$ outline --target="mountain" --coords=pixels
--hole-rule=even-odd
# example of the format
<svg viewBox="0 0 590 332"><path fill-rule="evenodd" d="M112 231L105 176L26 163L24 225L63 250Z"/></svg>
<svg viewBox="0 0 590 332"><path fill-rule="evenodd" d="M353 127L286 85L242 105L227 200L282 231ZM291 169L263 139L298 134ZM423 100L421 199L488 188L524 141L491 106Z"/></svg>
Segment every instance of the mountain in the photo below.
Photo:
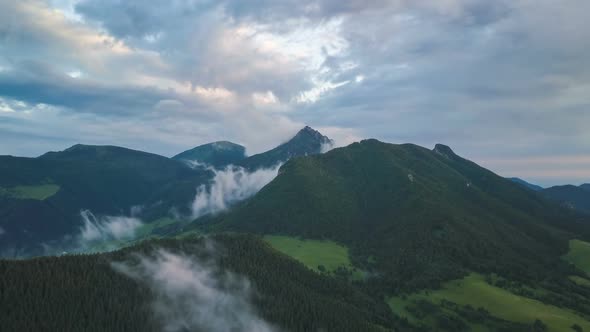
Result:
<svg viewBox="0 0 590 332"><path fill-rule="evenodd" d="M508 179L525 187L534 191L540 191L544 189L543 187L530 183L522 179L515 177L511 177L513 178L508 178Z"/></svg>
<svg viewBox="0 0 590 332"><path fill-rule="evenodd" d="M184 161L194 161L203 164L211 165L216 168L223 168L231 164L236 164L246 158L246 150L243 146L227 141L219 141L198 146L192 149L183 152L172 157L172 159Z"/></svg>
<svg viewBox="0 0 590 332"><path fill-rule="evenodd" d="M5 156L0 157L0 226L4 233L0 242L0 253L11 255L42 253L43 246L79 232L82 222L80 215L81 210L89 210L98 215L129 215L131 206L144 206L146 211L154 216L164 214L173 206L187 206L194 197L194 189L212 177L208 171L193 170L181 162L154 154L113 146L76 145L60 152L49 152L37 158L25 158Z"/></svg>
<svg viewBox="0 0 590 332"><path fill-rule="evenodd" d="M250 170L261 168L269 168L286 161L293 157L317 154L321 153L327 148L333 145L333 141L307 125L302 129L290 140L268 151L248 157L238 164Z"/></svg>
<svg viewBox="0 0 590 332"><path fill-rule="evenodd" d="M545 189L541 192L547 198L557 202L566 207L583 213L590 214L590 190L585 189L584 185L580 186L568 185L564 185L560 186L556 186Z"/></svg>
<svg viewBox="0 0 590 332"><path fill-rule="evenodd" d="M464 276L467 271L492 272L520 280L534 281L553 273L566 273L567 268L559 257L568 250L568 238L588 236L588 228L568 212L519 185L456 155L449 147L437 144L433 151L411 144L394 145L371 139L333 150L324 154L292 159L282 166L277 177L253 197L228 213L206 221L196 222L202 229L213 231L234 231L297 236L320 239L331 239L349 246L356 265L380 276L379 291L392 293L438 285L442 281Z"/></svg>
<svg viewBox="0 0 590 332"><path fill-rule="evenodd" d="M590 184L583 184L579 186L569 185L565 185L555 186L547 188L543 188L537 185L525 181L519 178L514 177L508 179L523 186L524 187L537 192L549 200L556 202L569 209L578 211L586 214L590 213Z"/></svg>

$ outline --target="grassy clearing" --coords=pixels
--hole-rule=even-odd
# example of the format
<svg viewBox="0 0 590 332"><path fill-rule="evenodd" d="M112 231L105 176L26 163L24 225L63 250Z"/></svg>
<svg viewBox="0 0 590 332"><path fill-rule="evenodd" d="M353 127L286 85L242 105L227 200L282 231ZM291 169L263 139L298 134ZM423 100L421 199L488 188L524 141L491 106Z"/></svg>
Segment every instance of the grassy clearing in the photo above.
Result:
<svg viewBox="0 0 590 332"><path fill-rule="evenodd" d="M332 241L322 240L304 240L286 236L276 236L265 236L264 240L270 244L274 248L285 254L286 254L299 261L311 269L317 272L321 272L319 266L323 266L326 272L332 273L340 267L343 267L349 270L353 270L353 278L358 279L362 278L362 272L357 270L352 264L349 257L348 248Z"/></svg>
<svg viewBox="0 0 590 332"><path fill-rule="evenodd" d="M581 286L587 287L590 288L590 280L577 276L569 276L569 279Z"/></svg>
<svg viewBox="0 0 590 332"><path fill-rule="evenodd" d="M590 275L590 243L579 240L573 239L575 240L570 240L569 245L570 248L569 253L562 257L567 261L575 265L576 267Z"/></svg>
<svg viewBox="0 0 590 332"><path fill-rule="evenodd" d="M422 292L410 295L405 299L391 298L388 302L392 310L401 316L407 317L411 322L414 318L404 308L406 303L417 300L422 299L438 304L443 299L463 305L470 305L476 308L482 307L489 311L491 315L513 322L531 323L536 319L540 319L548 326L550 331L569 331L573 323L580 325L585 330L590 330L590 322L571 311L554 306L545 304L539 301L516 295L505 290L485 283L484 277L478 274L471 274L465 278L448 282L439 290L427 292Z"/></svg>
<svg viewBox="0 0 590 332"><path fill-rule="evenodd" d="M9 188L0 188L0 195L8 196L9 197L19 199L25 199L44 200L56 194L60 190L60 186L53 184L43 184L41 185L26 185L17 186Z"/></svg>

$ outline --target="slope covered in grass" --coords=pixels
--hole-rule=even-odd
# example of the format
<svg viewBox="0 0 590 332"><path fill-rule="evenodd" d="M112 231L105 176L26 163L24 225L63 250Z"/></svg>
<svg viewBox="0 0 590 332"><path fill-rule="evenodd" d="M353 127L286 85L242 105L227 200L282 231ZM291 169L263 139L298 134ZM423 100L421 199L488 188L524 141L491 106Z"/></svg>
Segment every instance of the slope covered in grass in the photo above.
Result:
<svg viewBox="0 0 590 332"><path fill-rule="evenodd" d="M8 188L4 188L0 187L0 194L11 198L22 199L44 200L56 194L59 190L60 186L53 184L41 184L37 185L20 185L13 187Z"/></svg>
<svg viewBox="0 0 590 332"><path fill-rule="evenodd" d="M590 275L590 243L580 240L574 239L569 241L569 246L570 250L564 257L565 260L575 265L576 267Z"/></svg>
<svg viewBox="0 0 590 332"><path fill-rule="evenodd" d="M443 285L442 289L434 291L415 293L408 296L404 299L399 298L393 298L388 301L394 311L403 316L416 320L404 307L417 300L426 300L434 304L438 304L445 300L461 305L469 305L475 308L484 308L493 316L509 321L530 324L538 319L548 326L549 331L570 331L570 327L574 324L581 326L584 330L590 330L590 322L581 316L569 310L545 304L536 300L513 294L506 290L491 285L486 282L484 277L478 274L471 274L464 278L448 282Z"/></svg>
<svg viewBox="0 0 590 332"><path fill-rule="evenodd" d="M309 268L317 272L321 272L334 273L343 269L350 271L356 278L360 278L362 274L352 264L349 257L349 252L348 248L332 241L327 241L300 239L292 237L284 236L269 235L264 237L264 240L269 243L272 247L289 256L299 261Z"/></svg>

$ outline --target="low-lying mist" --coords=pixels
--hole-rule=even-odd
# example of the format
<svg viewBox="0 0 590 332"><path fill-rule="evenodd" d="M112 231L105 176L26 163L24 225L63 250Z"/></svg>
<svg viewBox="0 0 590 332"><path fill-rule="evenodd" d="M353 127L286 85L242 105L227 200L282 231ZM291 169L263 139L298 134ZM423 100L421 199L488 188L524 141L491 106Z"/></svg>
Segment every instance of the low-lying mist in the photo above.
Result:
<svg viewBox="0 0 590 332"><path fill-rule="evenodd" d="M77 244L83 249L90 247L90 246L111 241L120 241L131 240L135 238L137 229L142 225L142 221L136 217L118 216L106 216L96 217L90 210L84 210L80 212L83 223L77 236Z"/></svg>
<svg viewBox="0 0 590 332"><path fill-rule="evenodd" d="M218 170L209 168L214 173L214 177L210 185L203 185L197 188L197 192L194 200L192 204L192 217L197 218L209 214L214 214L225 210L233 204L252 196L275 178L281 165L279 164L274 167L259 169L251 172L241 167L231 165L222 170Z"/></svg>
<svg viewBox="0 0 590 332"><path fill-rule="evenodd" d="M214 259L206 260L183 254L174 253L161 249L150 255L138 255L136 261L120 262L112 263L112 267L117 271L149 287L153 294L151 309L157 322L161 324L162 331L170 332L193 331L193 330L218 332L235 331L253 331L264 332L277 331L274 327L258 316L251 300L253 293L250 282L245 277L225 271L221 271ZM214 258L216 249L212 243L208 242L206 250L210 250Z"/></svg>

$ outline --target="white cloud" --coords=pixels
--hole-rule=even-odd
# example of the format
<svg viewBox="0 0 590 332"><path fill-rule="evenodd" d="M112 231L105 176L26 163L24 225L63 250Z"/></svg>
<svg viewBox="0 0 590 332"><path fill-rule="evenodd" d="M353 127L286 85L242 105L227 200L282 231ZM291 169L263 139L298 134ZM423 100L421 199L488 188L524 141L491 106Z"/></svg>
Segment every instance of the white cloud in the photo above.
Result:
<svg viewBox="0 0 590 332"><path fill-rule="evenodd" d="M198 188L192 207L193 219L208 214L214 214L225 210L235 203L251 197L255 194L263 187L273 180L277 176L280 165L266 169L260 169L250 172L241 167L231 165L222 170L211 169L215 175L210 185L203 185Z"/></svg>
<svg viewBox="0 0 590 332"><path fill-rule="evenodd" d="M258 315L251 302L252 289L249 281L244 277L225 271L220 271L214 262L205 262L194 257L181 254L175 254L165 250L160 250L152 256L139 256L139 264L122 262L118 262L111 264L115 270L136 280L148 286L154 294L152 309L155 316L162 325L162 331L169 332L178 332L192 330L199 330L215 332L238 331L247 331L270 332L277 330Z"/></svg>
<svg viewBox="0 0 590 332"><path fill-rule="evenodd" d="M269 90L265 93L253 93L252 96L255 105L263 105L261 106L278 104L279 102L278 98L275 96L273 92Z"/></svg>
<svg viewBox="0 0 590 332"><path fill-rule="evenodd" d="M38 155L48 149L57 150L79 142L122 145L170 155L195 145L225 138L243 143L254 153L271 147L305 124L315 127L354 128L360 136L430 145L441 140L471 155L486 150L486 158L498 158L505 154L544 155L537 147L574 154L590 149L587 131L590 77L590 23L586 18L590 1L573 0L571 4L545 0L487 1L461 0L390 1L324 0L280 1L258 0L254 3L234 1L94 0L27 0L0 2L0 68L0 90L0 98L27 102L28 111L9 103L0 105L0 138L3 142L0 153ZM67 77L73 70L82 74L74 80ZM37 109L37 104L51 105L45 110ZM547 24L548 17L562 24Z"/></svg>
<svg viewBox="0 0 590 332"><path fill-rule="evenodd" d="M99 218L95 217L90 211L85 210L80 213L83 223L82 227L80 228L79 241L82 247L86 247L92 244L98 244L112 240L130 240L134 238L137 230L143 223L138 219L133 217L117 216L106 216Z"/></svg>
<svg viewBox="0 0 590 332"><path fill-rule="evenodd" d="M309 90L301 92L295 100L300 103L314 103L318 101L322 96L332 90L336 89L349 83L351 81L334 82L324 81L322 82L316 82L314 87Z"/></svg>
<svg viewBox="0 0 590 332"><path fill-rule="evenodd" d="M82 76L82 72L78 70L73 70L75 71L71 71L67 73L67 75L73 78L78 78Z"/></svg>

